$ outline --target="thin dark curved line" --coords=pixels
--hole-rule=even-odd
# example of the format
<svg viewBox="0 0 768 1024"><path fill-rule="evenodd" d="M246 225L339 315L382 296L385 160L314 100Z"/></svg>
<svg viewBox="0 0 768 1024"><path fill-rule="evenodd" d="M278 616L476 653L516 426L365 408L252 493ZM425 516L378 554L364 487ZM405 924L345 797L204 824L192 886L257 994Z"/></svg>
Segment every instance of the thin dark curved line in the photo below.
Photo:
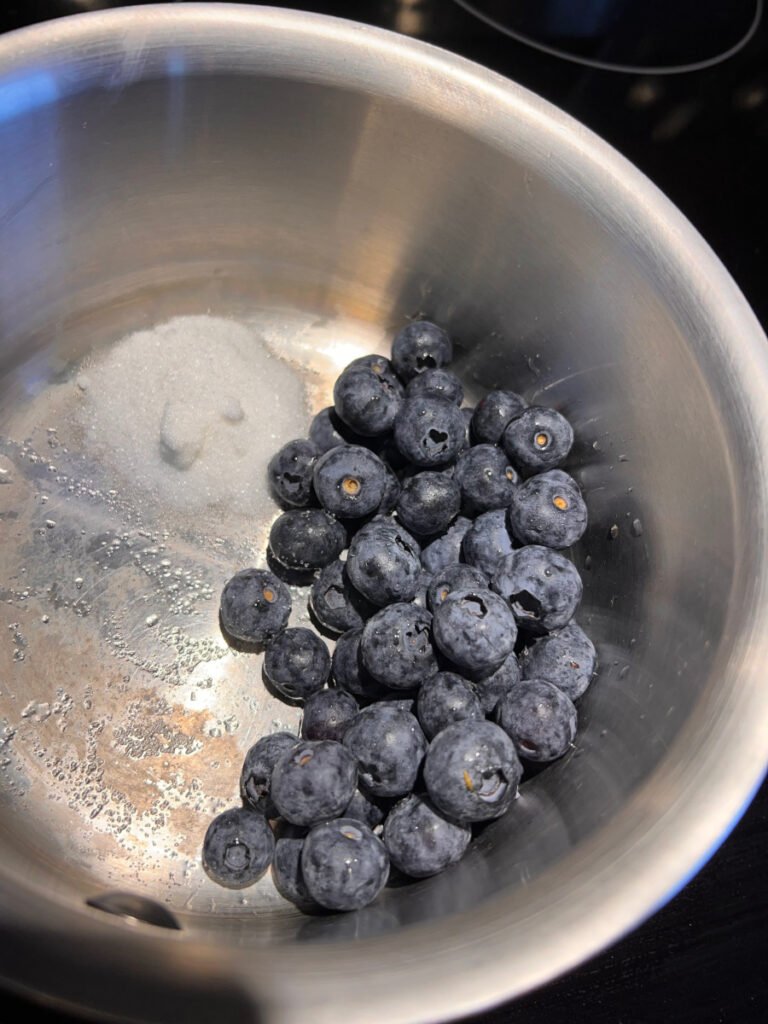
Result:
<svg viewBox="0 0 768 1024"><path fill-rule="evenodd" d="M621 65L578 56L557 48L548 46L517 32L476 8L469 0L454 0L454 2L472 16L483 22L491 28L519 42L552 56L595 69L630 74L667 75L695 72L716 66L734 56L748 44L756 33L762 19L764 0L756 0L755 13L752 23L743 37L729 49L714 57L685 65L667 66Z"/></svg>

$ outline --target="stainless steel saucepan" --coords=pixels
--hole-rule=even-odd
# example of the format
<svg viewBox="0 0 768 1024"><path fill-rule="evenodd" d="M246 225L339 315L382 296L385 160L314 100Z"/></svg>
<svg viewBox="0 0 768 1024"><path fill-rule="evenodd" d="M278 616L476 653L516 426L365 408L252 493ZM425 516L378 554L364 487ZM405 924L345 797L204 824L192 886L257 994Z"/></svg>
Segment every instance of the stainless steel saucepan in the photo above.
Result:
<svg viewBox="0 0 768 1024"><path fill-rule="evenodd" d="M521 87L441 50L349 22L267 8L187 4L94 12L0 38L0 970L7 984L91 1013L145 1021L422 1022L462 1015L540 984L616 939L676 893L733 826L763 776L768 752L768 362L765 337L733 282L701 238L649 181L586 129ZM590 503L591 527L574 555L587 583L580 620L598 643L602 671L582 704L576 750L526 785L512 813L486 830L460 866L410 887L391 889L360 914L305 918L277 896L268 878L240 894L214 888L198 866L201 837L213 812L236 801L239 761L258 734L297 718L264 691L258 659L228 650L217 627L217 593L231 571L259 558L274 507L267 499L227 506L215 492L189 502L145 470L132 415L147 416L147 392L174 372L160 348L141 378L130 359L121 378L116 341L181 314L227 318L246 332L244 369L275 375L274 397L239 425L258 459L274 446L273 418L300 436L340 365L385 341L410 315L424 314L451 329L471 398L492 386L510 386L568 413L580 438L570 463ZM192 407L218 379L217 367L201 375Z"/></svg>

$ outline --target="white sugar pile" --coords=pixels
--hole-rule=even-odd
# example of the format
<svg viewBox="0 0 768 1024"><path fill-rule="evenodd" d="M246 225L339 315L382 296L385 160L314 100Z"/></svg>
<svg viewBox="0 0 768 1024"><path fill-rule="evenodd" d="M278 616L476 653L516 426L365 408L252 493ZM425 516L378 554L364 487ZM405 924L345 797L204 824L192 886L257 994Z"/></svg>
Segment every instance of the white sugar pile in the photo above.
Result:
<svg viewBox="0 0 768 1024"><path fill-rule="evenodd" d="M274 355L253 330L229 320L208 316L178 317L156 327L127 336L83 369L78 381L82 394L83 424L90 442L124 479L178 508L192 510L215 506L241 513L254 513L267 495L266 470L271 455L286 441L305 433L308 416L303 385L294 370Z"/></svg>

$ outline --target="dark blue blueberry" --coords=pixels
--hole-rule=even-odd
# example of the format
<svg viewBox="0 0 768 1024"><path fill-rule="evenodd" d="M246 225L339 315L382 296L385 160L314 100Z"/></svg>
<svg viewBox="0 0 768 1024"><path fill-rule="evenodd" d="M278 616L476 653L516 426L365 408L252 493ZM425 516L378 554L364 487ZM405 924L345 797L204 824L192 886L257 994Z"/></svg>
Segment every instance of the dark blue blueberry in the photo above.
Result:
<svg viewBox="0 0 768 1024"><path fill-rule="evenodd" d="M378 507L376 513L380 515L388 515L395 510L401 491L401 485L399 480L393 469L389 465L385 465L387 473L382 498Z"/></svg>
<svg viewBox="0 0 768 1024"><path fill-rule="evenodd" d="M472 435L476 443L486 443L495 444L499 443L508 423L523 412L527 404L521 396L511 391L495 390L487 393L480 401L475 408L472 420Z"/></svg>
<svg viewBox="0 0 768 1024"><path fill-rule="evenodd" d="M459 512L461 501L461 495L458 484L452 478L438 472L420 472L406 480L400 493L396 507L398 518L405 528L413 533L424 536L442 533L450 524Z"/></svg>
<svg viewBox="0 0 768 1024"><path fill-rule="evenodd" d="M480 514L494 509L505 508L509 505L514 490L518 482L518 475L504 452L497 445L481 444L468 449L460 454L457 460L454 477L460 488L463 508L470 515Z"/></svg>
<svg viewBox="0 0 768 1024"><path fill-rule="evenodd" d="M355 519L370 515L377 510L390 483L387 469L378 457L368 449L355 445L347 445L332 449L320 456L315 465L314 474L314 489L320 504L332 515L348 519Z"/></svg>
<svg viewBox="0 0 768 1024"><path fill-rule="evenodd" d="M305 507L313 501L313 475L315 462L321 453L320 448L310 439L297 439L287 443L273 456L268 465L268 476L271 487L277 499L284 505L292 507Z"/></svg>
<svg viewBox="0 0 768 1024"><path fill-rule="evenodd" d="M425 681L419 691L417 702L417 713L418 719L427 738L431 739L444 728L455 722L467 720L483 720L485 716L481 703L471 684L461 676L450 672L440 672Z"/></svg>
<svg viewBox="0 0 768 1024"><path fill-rule="evenodd" d="M309 432L310 440L319 448L319 454L323 454L332 448L349 444L359 443L358 437L341 421L332 407L327 407L317 413L311 422Z"/></svg>
<svg viewBox="0 0 768 1024"><path fill-rule="evenodd" d="M394 436L397 446L410 462L421 468L431 468L446 465L452 462L464 445L466 434L464 418L459 408L446 399L429 396L406 398L401 407L394 424Z"/></svg>
<svg viewBox="0 0 768 1024"><path fill-rule="evenodd" d="M517 635L517 626L509 605L498 595L487 589L475 588L454 591L433 612L433 632L434 642L445 656L471 678L481 678L498 669L514 648Z"/></svg>
<svg viewBox="0 0 768 1024"><path fill-rule="evenodd" d="M500 700L495 713L499 724L511 738L521 757L534 762L549 762L562 756L570 747L576 734L577 722L577 713L572 701L565 693L546 680L532 679L523 681Z"/></svg>
<svg viewBox="0 0 768 1024"><path fill-rule="evenodd" d="M302 627L292 627L285 630L269 645L264 658L264 672L267 679L280 694L290 700L303 700L322 690L330 677L331 657L324 641L312 630Z"/></svg>
<svg viewBox="0 0 768 1024"><path fill-rule="evenodd" d="M443 369L428 369L414 377L408 383L405 393L407 398L429 395L444 398L458 406L462 404L464 397L464 389L458 377L450 371Z"/></svg>
<svg viewBox="0 0 768 1024"><path fill-rule="evenodd" d="M507 525L507 510L497 509L481 514L474 522L464 537L462 543L462 553L464 561L480 569L490 578L495 572L501 560L513 550L513 544Z"/></svg>
<svg viewBox="0 0 768 1024"><path fill-rule="evenodd" d="M208 827L203 844L203 865L210 878L219 884L231 889L240 889L253 884L266 872L273 858L275 842L272 832L263 814L248 808L234 808L219 814Z"/></svg>
<svg viewBox="0 0 768 1024"><path fill-rule="evenodd" d="M391 430L403 399L404 390L387 359L378 355L357 360L342 371L334 386L334 408L340 419L350 428L362 437L375 437L387 433Z"/></svg>
<svg viewBox="0 0 768 1024"><path fill-rule="evenodd" d="M455 563L460 560L463 538L472 526L472 520L459 516L451 525L443 536L437 538L424 547L421 553L422 566L429 572L434 574L447 566Z"/></svg>
<svg viewBox="0 0 768 1024"><path fill-rule="evenodd" d="M509 531L521 544L538 544L558 549L568 548L580 539L586 529L588 517L586 507L576 482L561 470L553 470L533 477L517 487L508 510Z"/></svg>
<svg viewBox="0 0 768 1024"><path fill-rule="evenodd" d="M541 407L529 407L516 418L510 421L504 431L502 443L507 455L514 464L523 470L536 473L551 469L559 465L569 455L574 439L573 430L569 422L559 413L553 409Z"/></svg>
<svg viewBox="0 0 768 1024"><path fill-rule="evenodd" d="M262 737L252 745L245 757L240 778L240 794L245 804L271 818L277 817L277 811L270 798L270 786L273 769L280 757L299 742L298 736L287 732L279 732Z"/></svg>
<svg viewBox="0 0 768 1024"><path fill-rule="evenodd" d="M357 699L376 700L386 695L386 689L374 680L363 666L360 654L360 645L363 631L362 627L345 632L337 641L332 657L332 673L336 686L349 693Z"/></svg>
<svg viewBox="0 0 768 1024"><path fill-rule="evenodd" d="M224 586L221 598L220 613L221 622L226 634L235 639L252 644L262 644L270 641L285 628L291 611L291 599L289 589L271 571L252 568L237 572Z"/></svg>
<svg viewBox="0 0 768 1024"><path fill-rule="evenodd" d="M427 797L410 795L397 803L386 819L382 837L393 865L405 874L415 878L427 877L435 874L461 859L471 839L471 830L468 826L459 824L442 815Z"/></svg>
<svg viewBox="0 0 768 1024"><path fill-rule="evenodd" d="M344 812L343 817L360 821L373 830L384 821L386 814L382 806L371 797L358 789Z"/></svg>
<svg viewBox="0 0 768 1024"><path fill-rule="evenodd" d="M357 766L349 751L338 742L302 740L280 758L273 769L270 795L281 816L292 824L307 826L342 813L351 800L357 784Z"/></svg>
<svg viewBox="0 0 768 1024"><path fill-rule="evenodd" d="M277 562L289 569L306 571L319 569L334 561L348 544L346 530L337 520L321 509L293 510L285 511L275 520L270 531L269 544L270 552Z"/></svg>
<svg viewBox="0 0 768 1024"><path fill-rule="evenodd" d="M373 678L384 686L396 690L412 690L437 671L437 662L431 639L432 614L416 604L402 602L389 605L372 616L364 625L360 649L363 664Z"/></svg>
<svg viewBox="0 0 768 1024"><path fill-rule="evenodd" d="M389 876L389 858L382 842L366 825L354 819L341 818L314 826L305 839L302 854L302 869L304 882L309 893L316 902L327 909L339 911L357 910L371 903L383 888Z"/></svg>
<svg viewBox="0 0 768 1024"><path fill-rule="evenodd" d="M428 590L432 580L432 574L422 569L420 575L419 583L417 591L412 600L413 603L424 609L428 609Z"/></svg>
<svg viewBox="0 0 768 1024"><path fill-rule="evenodd" d="M488 716L492 713L501 698L520 681L521 672L516 655L512 652L505 660L500 667L493 673L473 682L473 685L484 711Z"/></svg>
<svg viewBox="0 0 768 1024"><path fill-rule="evenodd" d="M574 564L558 552L539 545L528 545L518 549L503 559L491 581L492 588L508 601L520 628L538 634L561 628L570 621L582 597L583 587L581 578Z"/></svg>
<svg viewBox="0 0 768 1024"><path fill-rule="evenodd" d="M536 678L545 680L556 686L572 700L576 700L582 696L588 687L596 670L597 660L595 648L591 640L574 621L560 630L538 640L521 654L521 670L524 679Z"/></svg>
<svg viewBox="0 0 768 1024"><path fill-rule="evenodd" d="M399 332L394 340L392 348L392 362L396 372L402 381L406 383L419 374L429 370L442 368L451 362L453 355L451 340L445 331L429 321L424 320L410 323Z"/></svg>
<svg viewBox="0 0 768 1024"><path fill-rule="evenodd" d="M411 535L391 520L375 519L363 527L351 540L347 557L346 568L347 574L354 587L368 600L379 607L397 601L409 601L414 597L419 587L421 569L419 545Z"/></svg>
<svg viewBox="0 0 768 1024"><path fill-rule="evenodd" d="M473 566L457 562L446 566L431 576L427 594L427 605L433 612L455 589L475 588L480 587L487 590L489 583L487 576L479 569Z"/></svg>
<svg viewBox="0 0 768 1024"><path fill-rule="evenodd" d="M310 895L304 882L301 860L305 837L302 830L296 829L303 834L281 836L277 839L272 866L272 878L278 893L305 913L318 910L319 906Z"/></svg>
<svg viewBox="0 0 768 1024"><path fill-rule="evenodd" d="M301 726L302 737L311 740L332 740L340 742L348 725L355 717L359 710L357 702L352 695L343 690L337 688L319 691L307 698L303 711Z"/></svg>
<svg viewBox="0 0 768 1024"><path fill-rule="evenodd" d="M343 743L357 761L361 788L375 797L391 797L402 796L412 790L428 744L416 717L407 711L384 704L374 704L362 710L346 730Z"/></svg>
<svg viewBox="0 0 768 1024"><path fill-rule="evenodd" d="M336 560L324 568L311 586L309 601L310 607L318 623L328 632L339 634L362 626L365 620L375 611L375 607L355 590L348 578L344 562Z"/></svg>
<svg viewBox="0 0 768 1024"><path fill-rule="evenodd" d="M447 727L438 734L431 743L424 764L424 778L429 796L440 811L458 822L467 823L494 819L506 812L516 795L522 769L514 744L500 727L488 721L463 721Z"/></svg>

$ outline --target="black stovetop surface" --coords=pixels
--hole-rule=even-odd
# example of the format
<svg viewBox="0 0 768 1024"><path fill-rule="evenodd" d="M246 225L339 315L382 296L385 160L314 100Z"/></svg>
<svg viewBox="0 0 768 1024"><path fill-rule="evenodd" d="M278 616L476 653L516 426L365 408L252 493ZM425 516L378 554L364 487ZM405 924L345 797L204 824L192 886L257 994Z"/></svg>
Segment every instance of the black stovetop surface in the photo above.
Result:
<svg viewBox="0 0 768 1024"><path fill-rule="evenodd" d="M712 67L688 73L668 75L599 70L541 52L491 28L451 0L348 0L282 3L272 0L274 6L289 6L351 18L411 34L475 60L527 86L584 122L633 161L679 206L720 256L768 331L768 218L762 193L768 186L768 14L740 52ZM768 911L765 859L768 848L768 787L765 783L741 822L703 870L660 912L612 948L542 989L473 1019L471 1024L562 1024L756 1024L768 1020L768 972L764 968ZM704 32L708 5L669 0L668 40L646 40L646 53L676 54L674 33L682 31L680 53L697 53L699 31L701 56L709 56L713 33ZM128 4L71 0L24 0L4 4L0 10L0 32L83 9ZM73 1019L0 992L0 1021L18 1017L33 1024L72 1024ZM611 60L610 23L591 49L582 39L556 37L557 46ZM554 11L642 7L631 0L548 0ZM513 10L533 10L536 5L474 0L477 8L494 16ZM552 45L551 26L532 16L527 22L537 41ZM743 17L748 3L733 3L733 17ZM655 4L655 32L663 5ZM674 14L687 7L685 25Z"/></svg>

